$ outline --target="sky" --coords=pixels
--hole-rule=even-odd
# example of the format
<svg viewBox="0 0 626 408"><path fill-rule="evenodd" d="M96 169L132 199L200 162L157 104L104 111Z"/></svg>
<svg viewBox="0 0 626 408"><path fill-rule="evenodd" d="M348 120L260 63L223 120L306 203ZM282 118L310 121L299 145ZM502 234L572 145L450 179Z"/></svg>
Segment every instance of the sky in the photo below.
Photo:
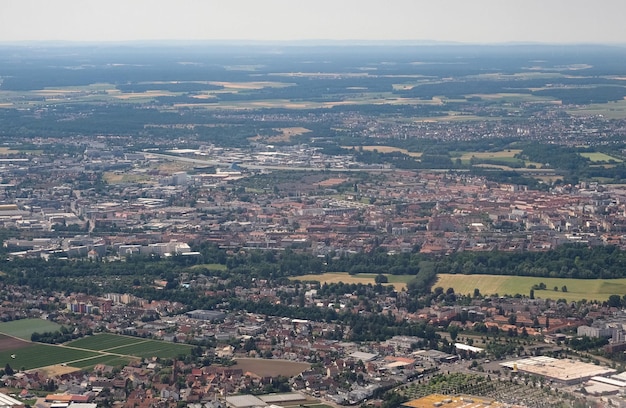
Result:
<svg viewBox="0 0 626 408"><path fill-rule="evenodd" d="M622 0L218 0L0 0L0 42L37 41L90 41L197 40L245 40L268 41L335 40L400 40L478 43L534 42L547 43L591 43L626 44L626 1Z"/></svg>

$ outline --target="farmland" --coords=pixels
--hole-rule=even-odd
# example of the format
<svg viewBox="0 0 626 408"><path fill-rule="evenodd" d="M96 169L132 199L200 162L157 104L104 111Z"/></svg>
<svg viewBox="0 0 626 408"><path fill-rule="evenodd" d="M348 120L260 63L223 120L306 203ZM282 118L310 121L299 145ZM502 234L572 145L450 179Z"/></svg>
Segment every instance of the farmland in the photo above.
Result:
<svg viewBox="0 0 626 408"><path fill-rule="evenodd" d="M597 152L594 152L590 153L580 153L580 155L584 157L589 159L591 162L596 163L600 163L604 162L611 163L609 162L621 163L622 161L621 159L614 157L611 156L604 153Z"/></svg>
<svg viewBox="0 0 626 408"><path fill-rule="evenodd" d="M13 342L10 347L3 347L0 351L0 365L10 364L14 369L32 369L61 363L69 365L74 361L97 356L97 352L91 352L87 350L80 350L58 346L35 343L23 342L19 343ZM7 346L6 341L4 336L0 338L0 344Z"/></svg>
<svg viewBox="0 0 626 408"><path fill-rule="evenodd" d="M466 275L440 274L434 287L453 288L456 293L463 294L472 294L475 289L479 289L482 295L511 295L520 294L528 296L532 287L543 282L548 290L535 290L534 294L536 298L565 299L569 301L575 301L583 299L605 301L611 294L621 294L626 293L626 279L590 279L548 278L513 276L481 275ZM562 291L563 286L567 287L567 292Z"/></svg>
<svg viewBox="0 0 626 408"><path fill-rule="evenodd" d="M56 323L41 319L24 319L20 320L12 320L14 321L0 323L0 333L6 334L10 336L17 337L26 340L30 340L32 333L37 332L41 333L46 332L57 331L61 326Z"/></svg>
<svg viewBox="0 0 626 408"><path fill-rule="evenodd" d="M191 346L161 341L109 334L101 334L80 339L64 345L51 345L22 341L14 337L0 336L0 364L10 364L15 368L31 369L60 364L81 369L89 368L100 363L111 365L124 364L135 358L158 356L162 358L169 358L191 353Z"/></svg>
<svg viewBox="0 0 626 408"><path fill-rule="evenodd" d="M384 153L399 152L407 155L413 157L418 158L422 156L422 152L411 152L406 149L394 147L392 146L366 145L364 146L342 146L343 148L348 149L361 149L364 151L376 151L380 153Z"/></svg>
<svg viewBox="0 0 626 408"><path fill-rule="evenodd" d="M365 273L361 274L351 275L345 272L326 272L328 273L313 275L303 275L289 278L293 280L312 281L317 281L321 283L337 283L342 282L348 284L375 284L375 280L376 274L369 274ZM414 278L414 275L398 275L384 274L388 279L388 283L385 285L393 285L396 290L401 290L402 288L406 288L406 284L412 279Z"/></svg>
<svg viewBox="0 0 626 408"><path fill-rule="evenodd" d="M105 333L93 336L85 337L71 342L67 344L68 346L96 351L108 351L120 347L134 344L145 341L144 339Z"/></svg>
<svg viewBox="0 0 626 408"><path fill-rule="evenodd" d="M168 358L175 357L181 354L189 354L191 351L191 346L154 340L109 334L100 334L93 336L87 337L68 343L67 346L72 347L103 352L109 352L119 356L151 357L156 356L163 358Z"/></svg>
<svg viewBox="0 0 626 408"><path fill-rule="evenodd" d="M244 373L249 371L260 376L272 376L272 377L280 375L287 376L294 376L311 367L310 364L306 363L289 361L285 360L241 358L236 360L236 367L242 369Z"/></svg>

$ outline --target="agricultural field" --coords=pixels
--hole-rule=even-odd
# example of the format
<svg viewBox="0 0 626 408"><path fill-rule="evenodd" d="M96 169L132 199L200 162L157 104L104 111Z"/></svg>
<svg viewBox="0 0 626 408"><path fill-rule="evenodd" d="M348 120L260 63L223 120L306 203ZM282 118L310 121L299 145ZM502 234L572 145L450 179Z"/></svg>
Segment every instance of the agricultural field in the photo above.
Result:
<svg viewBox="0 0 626 408"><path fill-rule="evenodd" d="M128 364L134 358L126 357L121 357L113 355L102 355L92 358L84 359L80 361L77 361L72 364L73 367L83 370L90 370L98 364L102 364L112 366L123 366Z"/></svg>
<svg viewBox="0 0 626 408"><path fill-rule="evenodd" d="M411 152L406 149L389 146L367 145L363 146L341 146L342 148L347 149L354 149L356 150L361 149L365 151L377 151L380 153L384 153L399 152L407 155L413 157L418 158L422 156L422 152Z"/></svg>
<svg viewBox="0 0 626 408"><path fill-rule="evenodd" d="M289 278L292 280L309 281L316 281L322 283L337 283L342 282L346 284L359 283L367 285L368 284L375 284L375 280L376 274L371 274L365 273L361 274L351 275L346 272L326 272L328 273L313 275L302 275ZM384 274L388 279L388 283L384 285L393 285L396 290L402 290L410 280L414 278L414 275L398 275Z"/></svg>
<svg viewBox="0 0 626 408"><path fill-rule="evenodd" d="M13 321L0 323L0 333L30 341L31 335L35 332L43 333L44 332L53 332L59 330L61 325L46 320L34 318L36 319L29 319L15 320Z"/></svg>
<svg viewBox="0 0 626 408"><path fill-rule="evenodd" d="M236 358L236 368L242 369L244 373L248 371L263 377L264 376L275 376L282 375L291 377L297 375L310 368L310 364L306 363L283 360L266 359L244 358Z"/></svg>
<svg viewBox="0 0 626 408"><path fill-rule="evenodd" d="M163 358L170 358L175 357L181 354L190 354L192 346L162 341L110 334L98 334L98 335L87 337L68 343L67 346L76 348L113 353L117 355L141 357L148 357L157 356Z"/></svg>
<svg viewBox="0 0 626 408"><path fill-rule="evenodd" d="M512 164L525 163L521 160L514 157L522 151L518 149L508 149L504 150L495 152L463 152L460 158L462 163L469 164L471 159L473 158L482 160L487 161L491 160L496 161L499 163L506 163L508 162Z"/></svg>
<svg viewBox="0 0 626 408"><path fill-rule="evenodd" d="M0 364L3 368L5 364L9 364L15 369L24 369L26 370L58 364L65 364L72 367L72 362L97 356L97 352L92 352L85 350L80 350L58 346L26 342L7 344L4 336L0 338L0 342L3 346L0 350Z"/></svg>
<svg viewBox="0 0 626 408"><path fill-rule="evenodd" d="M626 119L626 99L624 100L606 103L591 104L567 110L568 113L575 116L599 116L608 119Z"/></svg>
<svg viewBox="0 0 626 408"><path fill-rule="evenodd" d="M119 354L131 356L141 357L143 358L157 356L161 358L172 358L182 354L190 354L191 352L192 346L188 345L155 340L142 340L130 345L117 347L109 351Z"/></svg>
<svg viewBox="0 0 626 408"><path fill-rule="evenodd" d="M108 351L122 346L126 346L145 341L144 339L133 337L105 333L92 336L84 337L66 344L67 346L97 351Z"/></svg>
<svg viewBox="0 0 626 408"><path fill-rule="evenodd" d="M520 294L528 296L532 287L541 283L546 285L547 290L534 290L535 298L565 299L569 301L577 301L583 299L605 301L613 294L626 294L626 279L586 279L552 278L492 275L467 275L439 274L437 282L432 287L453 288L456 293L463 294L473 294L475 288L479 289L480 293L484 295L511 295ZM567 292L562 291L563 286L567 287Z"/></svg>
<svg viewBox="0 0 626 408"><path fill-rule="evenodd" d="M596 163L600 163L604 162L609 163L612 161L616 163L620 163L623 162L621 159L608 155L604 153L597 152L593 152L591 153L580 153L581 156L589 159L591 162Z"/></svg>
<svg viewBox="0 0 626 408"><path fill-rule="evenodd" d="M0 366L9 363L13 368L26 370L58 365L80 369L90 368L100 363L111 365L123 365L136 358L157 356L163 358L171 358L183 354L189 354L192 347L188 345L172 343L162 341L109 334L101 334L77 340L64 345L50 345L39 343L33 343L4 335L0 335Z"/></svg>

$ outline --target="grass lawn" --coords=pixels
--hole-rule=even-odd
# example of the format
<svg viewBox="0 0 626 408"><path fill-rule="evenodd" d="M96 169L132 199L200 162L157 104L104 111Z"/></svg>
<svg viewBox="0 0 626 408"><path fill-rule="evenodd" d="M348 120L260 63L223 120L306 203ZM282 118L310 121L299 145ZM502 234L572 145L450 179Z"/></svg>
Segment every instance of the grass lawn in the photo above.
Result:
<svg viewBox="0 0 626 408"><path fill-rule="evenodd" d="M611 160L617 163L621 163L622 161L621 159L614 157L611 156L604 153L597 152L593 152L591 153L580 153L581 156L589 159L590 161L595 163L600 162L610 162Z"/></svg>
<svg viewBox="0 0 626 408"><path fill-rule="evenodd" d="M211 271L224 271L227 269L226 265L212 263L214 264L205 264L195 265L189 268L192 269L203 269Z"/></svg>
<svg viewBox="0 0 626 408"><path fill-rule="evenodd" d="M15 320L13 321L0 323L0 333L2 333L30 341L32 333L37 332L41 333L46 332L53 332L58 330L62 327L59 324L45 320L36 318L34 319L29 319Z"/></svg>
<svg viewBox="0 0 626 408"><path fill-rule="evenodd" d="M366 273L351 275L346 272L326 272L328 273L313 275L305 275L290 277L291 280L310 281L317 281L321 283L337 283L342 282L348 284L354 283L369 284L375 284L375 280L376 274ZM414 275L396 275L384 274L388 279L388 283L385 285L393 285L396 290L401 290L402 288L406 288L406 284L416 276Z"/></svg>
<svg viewBox="0 0 626 408"><path fill-rule="evenodd" d="M492 275L466 275L440 274L437 281L432 287L440 286L446 289L452 287L458 294L472 294L475 288L479 289L482 295L511 295L520 294L528 296L533 285L537 285L543 282L548 290L534 290L535 298L565 299L571 301L586 299L603 301L608 299L610 295L615 294L623 295L626 291L626 279L585 279L551 278ZM567 292L562 292L562 286L567 286ZM559 290L554 292L554 286Z"/></svg>

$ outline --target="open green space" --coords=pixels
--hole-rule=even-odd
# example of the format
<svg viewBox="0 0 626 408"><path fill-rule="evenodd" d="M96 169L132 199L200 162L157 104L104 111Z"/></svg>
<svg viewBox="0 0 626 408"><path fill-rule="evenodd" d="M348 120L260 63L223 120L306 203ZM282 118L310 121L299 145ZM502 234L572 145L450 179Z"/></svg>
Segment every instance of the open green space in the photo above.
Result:
<svg viewBox="0 0 626 408"><path fill-rule="evenodd" d="M626 100L604 103L590 104L566 110L568 113L577 116L600 116L607 119L626 119Z"/></svg>
<svg viewBox="0 0 626 408"><path fill-rule="evenodd" d="M190 268L191 269L195 270L196 269L203 269L213 271L224 271L227 269L226 265L213 263L214 264L205 264L195 265Z"/></svg>
<svg viewBox="0 0 626 408"><path fill-rule="evenodd" d="M58 330L62 327L59 324L45 320L36 318L32 319L12 320L14 321L0 323L0 333L2 333L30 341L32 333L36 332L40 333L47 332L53 332Z"/></svg>
<svg viewBox="0 0 626 408"><path fill-rule="evenodd" d="M621 163L622 161L621 159L614 157L604 153L598 152L592 152L590 153L580 153L581 156L589 159L590 161L595 163L600 162L607 162L607 163L612 161L617 163Z"/></svg>
<svg viewBox="0 0 626 408"><path fill-rule="evenodd" d="M102 364L112 366L123 366L128 364L131 360L131 358L127 358L110 355L103 355L92 358L89 358L84 360L73 363L72 366L80 369L89 371L93 369L97 364Z"/></svg>
<svg viewBox="0 0 626 408"><path fill-rule="evenodd" d="M157 356L161 358L172 358L182 354L186 355L191 353L192 346L183 344L171 343L163 341L153 340L144 340L134 344L118 347L109 351L119 354L141 357L143 358Z"/></svg>
<svg viewBox="0 0 626 408"><path fill-rule="evenodd" d="M145 342L145 339L135 337L125 336L107 333L104 333L86 337L67 343L67 346L92 350L97 351L103 351L122 346L126 346L143 342Z"/></svg>
<svg viewBox="0 0 626 408"><path fill-rule="evenodd" d="M370 274L366 273L350 275L346 272L328 272L323 274L307 275L301 275L288 278L292 280L309 281L316 281L322 283L337 283L342 282L346 284L359 283L367 285L368 284L375 284L376 274ZM401 290L402 288L406 288L406 284L416 276L414 275L397 275L385 274L389 282L384 285L393 285L396 290Z"/></svg>
<svg viewBox="0 0 626 408"><path fill-rule="evenodd" d="M518 294L529 296L532 286L545 283L547 290L534 290L535 298L565 299L569 301L577 301L582 299L604 301L608 299L610 295L615 294L623 295L626 291L626 279L587 279L553 278L514 276L490 275L469 275L439 274L437 282L432 287L453 288L456 293L473 295L474 289L478 289L482 295L513 295ZM562 291L563 286L567 287L567 292Z"/></svg>
<svg viewBox="0 0 626 408"><path fill-rule="evenodd" d="M16 370L21 369L30 369L43 367L56 364L65 364L73 366L70 362L87 358L98 355L97 353L84 350L80 350L58 346L35 343L24 343L24 347L8 350L0 351L0 364L3 368L7 363Z"/></svg>
<svg viewBox="0 0 626 408"><path fill-rule="evenodd" d="M163 341L111 334L105 333L87 337L68 343L67 346L92 350L97 351L109 352L123 355L141 357L150 357L155 356L163 358L168 358L175 357L181 354L189 354L192 347L188 345L172 343Z"/></svg>

